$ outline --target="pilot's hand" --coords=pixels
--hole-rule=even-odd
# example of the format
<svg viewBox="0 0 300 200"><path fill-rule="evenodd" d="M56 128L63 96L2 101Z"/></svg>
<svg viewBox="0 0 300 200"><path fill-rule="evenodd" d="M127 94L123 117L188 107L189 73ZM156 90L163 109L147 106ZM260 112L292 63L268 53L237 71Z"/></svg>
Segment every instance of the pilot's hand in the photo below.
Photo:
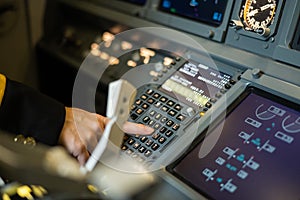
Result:
<svg viewBox="0 0 300 200"><path fill-rule="evenodd" d="M71 155L77 159L81 165L85 164L91 152L96 146L104 130L106 124L108 123L109 119L105 117L98 114L88 112L81 109L76 108L72 108L66 107L66 115L64 125L62 129L61 133L59 137L59 144L63 145ZM134 134L151 134L154 130L151 128L141 124L126 122L123 127L123 131L127 133Z"/></svg>

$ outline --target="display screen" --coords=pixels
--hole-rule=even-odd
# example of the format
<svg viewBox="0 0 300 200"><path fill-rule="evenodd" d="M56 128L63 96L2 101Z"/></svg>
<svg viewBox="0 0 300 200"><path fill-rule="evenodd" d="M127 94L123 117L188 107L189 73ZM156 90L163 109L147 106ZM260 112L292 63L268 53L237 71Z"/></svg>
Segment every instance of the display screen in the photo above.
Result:
<svg viewBox="0 0 300 200"><path fill-rule="evenodd" d="M190 0L186 1L170 0L161 0L160 6L160 10L170 13L189 18L198 21L214 26L217 26L221 24L223 20L226 8L227 2L227 0Z"/></svg>
<svg viewBox="0 0 300 200"><path fill-rule="evenodd" d="M121 1L128 2L134 4L141 5L145 5L146 1L147 0L118 0Z"/></svg>
<svg viewBox="0 0 300 200"><path fill-rule="evenodd" d="M187 62L177 71L168 79L163 83L160 89L166 93L182 102L194 107L202 107L222 89L224 85L228 83L231 78L231 76L213 69L205 65L194 62Z"/></svg>
<svg viewBox="0 0 300 200"><path fill-rule="evenodd" d="M300 118L299 105L293 105L288 102L280 103L270 94L265 94L260 91L256 92L249 89L249 94L229 113L225 119L221 122L211 131L207 134L221 134L213 149L205 156L201 156L200 148L205 141L200 143L172 166L171 171L185 182L201 193L212 199L221 200L243 199L244 200L263 200L270 199L274 200L291 199L300 199L300 163L299 159L300 151Z"/></svg>

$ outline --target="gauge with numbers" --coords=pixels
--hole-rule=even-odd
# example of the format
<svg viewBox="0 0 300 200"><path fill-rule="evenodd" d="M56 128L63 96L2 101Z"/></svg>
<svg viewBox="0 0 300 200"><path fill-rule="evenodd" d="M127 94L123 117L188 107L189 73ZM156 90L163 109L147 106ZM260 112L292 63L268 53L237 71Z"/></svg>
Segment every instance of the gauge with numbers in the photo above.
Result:
<svg viewBox="0 0 300 200"><path fill-rule="evenodd" d="M277 4L276 0L244 0L244 3L241 9L240 14L240 18L244 25L244 29L248 31L252 31L262 35L267 36L270 34L270 30L268 27L273 23L276 9L277 8Z"/></svg>

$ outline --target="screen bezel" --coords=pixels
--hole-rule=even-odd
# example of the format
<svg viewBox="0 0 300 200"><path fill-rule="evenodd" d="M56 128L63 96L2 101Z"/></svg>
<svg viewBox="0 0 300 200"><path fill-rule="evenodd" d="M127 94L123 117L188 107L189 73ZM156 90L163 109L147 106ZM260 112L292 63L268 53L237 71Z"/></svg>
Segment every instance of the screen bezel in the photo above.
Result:
<svg viewBox="0 0 300 200"><path fill-rule="evenodd" d="M208 193L203 190L200 189L179 174L174 170L177 165L188 155L196 148L197 148L200 143L202 143L205 138L205 136L209 134L208 130L212 131L216 128L221 121L225 119L234 111L237 106L241 103L252 93L253 93L260 96L281 104L297 111L300 111L300 105L287 100L283 98L270 93L258 88L252 86L248 86L244 91L232 104L228 106L226 110L226 115L224 119L224 117L220 117L208 127L195 139L187 150L176 160L172 163L166 167L166 171L174 176L194 190L201 195L202 195L207 198L212 198Z"/></svg>

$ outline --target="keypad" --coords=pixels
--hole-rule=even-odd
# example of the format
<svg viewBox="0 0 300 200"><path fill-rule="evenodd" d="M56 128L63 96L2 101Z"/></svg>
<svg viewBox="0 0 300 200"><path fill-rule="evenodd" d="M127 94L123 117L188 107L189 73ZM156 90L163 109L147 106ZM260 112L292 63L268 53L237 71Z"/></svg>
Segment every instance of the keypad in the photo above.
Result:
<svg viewBox="0 0 300 200"><path fill-rule="evenodd" d="M134 158L139 158L138 160L146 161L148 159L152 160L164 149L175 136L180 127L182 122L188 121L189 116L181 113L183 106L176 102L176 100L166 96L158 90L151 88L146 88L138 97L135 101L134 105L131 106L130 119L135 122L144 124L151 127L155 130L151 135L143 136L145 135L138 136L134 136L127 134L124 138L123 145L121 149L128 155Z"/></svg>

